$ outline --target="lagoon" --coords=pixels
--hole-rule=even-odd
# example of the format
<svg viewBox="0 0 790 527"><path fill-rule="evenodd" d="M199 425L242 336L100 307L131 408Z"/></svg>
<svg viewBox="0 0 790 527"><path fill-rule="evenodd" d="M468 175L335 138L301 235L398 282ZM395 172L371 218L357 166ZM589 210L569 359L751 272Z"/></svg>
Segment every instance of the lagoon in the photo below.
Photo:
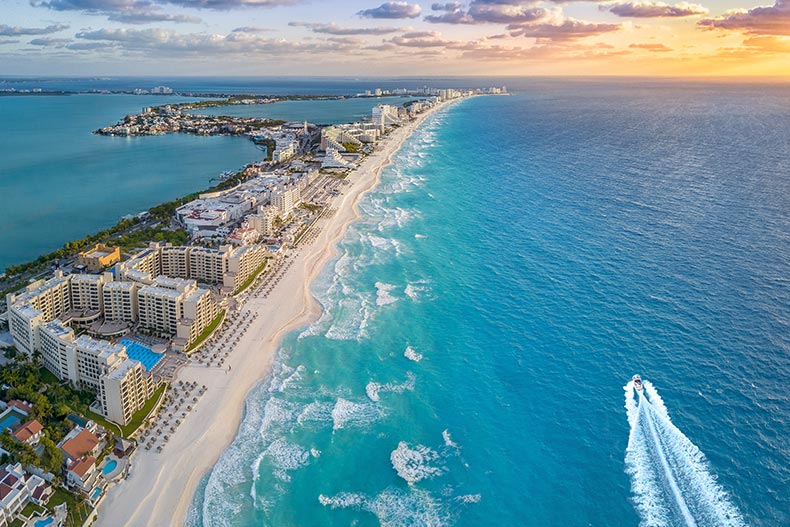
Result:
<svg viewBox="0 0 790 527"><path fill-rule="evenodd" d="M396 96L388 97L368 97L343 99L295 100L283 101L269 104L221 106L192 110L191 113L207 115L226 115L244 117L255 117L277 119L292 121L305 121L322 124L334 124L350 122L370 118L371 109L380 104L400 106L409 101L420 99L416 97Z"/></svg>
<svg viewBox="0 0 790 527"><path fill-rule="evenodd" d="M209 187L211 178L226 170L238 168L261 157L261 152L250 142L242 138L226 137L202 137L178 134L146 137L104 137L91 134L92 130L115 122L127 114L139 112L145 106L194 100L189 98L99 94L93 95L0 97L0 113L3 117L3 125L0 129L0 193L3 203L3 222L0 231L0 272L8 266L25 262L58 248L68 241L113 225L123 216L146 210L152 206Z"/></svg>

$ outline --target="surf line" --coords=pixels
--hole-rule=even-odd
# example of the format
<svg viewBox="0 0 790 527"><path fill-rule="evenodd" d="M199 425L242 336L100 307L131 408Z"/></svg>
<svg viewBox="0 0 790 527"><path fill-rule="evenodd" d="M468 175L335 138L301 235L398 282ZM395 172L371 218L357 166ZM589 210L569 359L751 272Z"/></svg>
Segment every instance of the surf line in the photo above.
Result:
<svg viewBox="0 0 790 527"><path fill-rule="evenodd" d="M642 393L639 393L640 400L639 409L644 413L660 459L663 468L668 482L680 510L688 527L698 527L686 503L676 482L665 456L663 446L658 436L653 420L652 406ZM642 411L642 405L646 407Z"/></svg>

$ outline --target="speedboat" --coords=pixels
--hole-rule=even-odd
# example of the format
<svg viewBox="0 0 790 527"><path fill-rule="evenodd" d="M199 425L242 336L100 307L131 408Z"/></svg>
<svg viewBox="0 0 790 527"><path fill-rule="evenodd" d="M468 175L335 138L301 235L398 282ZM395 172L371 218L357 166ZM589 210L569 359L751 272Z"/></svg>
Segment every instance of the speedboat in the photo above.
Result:
<svg viewBox="0 0 790 527"><path fill-rule="evenodd" d="M638 374L637 374L632 377L633 385L634 383L634 388L639 392L641 392L643 388L643 384L641 378Z"/></svg>

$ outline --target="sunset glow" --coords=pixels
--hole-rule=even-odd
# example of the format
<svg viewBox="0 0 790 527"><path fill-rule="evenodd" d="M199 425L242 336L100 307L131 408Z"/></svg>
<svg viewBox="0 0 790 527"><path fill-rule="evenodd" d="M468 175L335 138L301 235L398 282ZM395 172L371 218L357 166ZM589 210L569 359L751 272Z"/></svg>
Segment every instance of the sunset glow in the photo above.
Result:
<svg viewBox="0 0 790 527"><path fill-rule="evenodd" d="M4 3L0 37L0 56L5 74L117 74L356 75L626 75L651 76L790 76L790 0L774 0L773 5L752 5L749 0L732 0L671 3L648 0L597 2L586 1L476 0L469 2L337 2L286 0L16 0Z"/></svg>

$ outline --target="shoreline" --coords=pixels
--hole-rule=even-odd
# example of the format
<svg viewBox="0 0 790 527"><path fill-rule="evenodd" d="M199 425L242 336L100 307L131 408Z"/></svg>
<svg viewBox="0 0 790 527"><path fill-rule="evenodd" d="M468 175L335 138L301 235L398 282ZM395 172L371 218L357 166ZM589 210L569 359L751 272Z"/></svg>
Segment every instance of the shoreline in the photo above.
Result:
<svg viewBox="0 0 790 527"><path fill-rule="evenodd" d="M326 263L336 256L338 243L348 228L359 216L358 205L361 198L379 184L382 172L405 142L424 121L438 110L451 105L452 100L428 110L409 123L392 131L347 179L353 184L331 204L338 211L319 222L320 231L314 240L290 256L290 267L283 272L280 282L267 298L257 296L249 298L242 310L259 314L229 357L228 363L235 367L230 371L191 364L181 369L176 380L191 380L207 386L208 390L184 421L160 454L140 449L133 455L131 474L127 480L110 488L98 508L97 526L141 525L183 525L197 487L235 437L241 422L245 402L251 390L269 375L276 350L284 335L317 319L321 313L321 307L310 291L311 284Z"/></svg>

